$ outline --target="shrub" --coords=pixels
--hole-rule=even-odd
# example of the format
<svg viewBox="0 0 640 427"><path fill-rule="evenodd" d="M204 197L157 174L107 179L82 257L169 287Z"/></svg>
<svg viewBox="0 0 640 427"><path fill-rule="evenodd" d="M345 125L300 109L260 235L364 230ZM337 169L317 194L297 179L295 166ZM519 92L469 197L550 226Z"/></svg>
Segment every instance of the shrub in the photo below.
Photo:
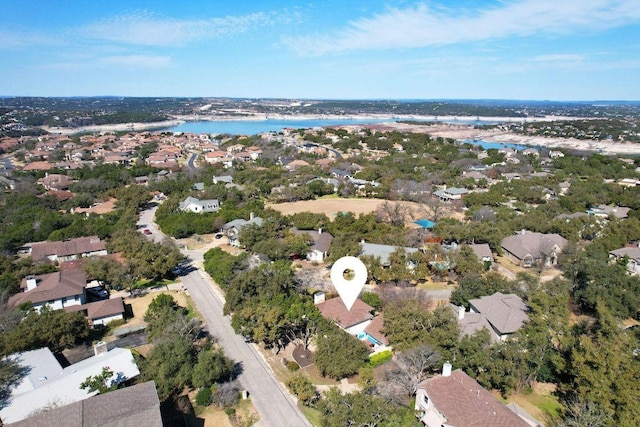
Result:
<svg viewBox="0 0 640 427"><path fill-rule="evenodd" d="M288 361L286 364L287 369L292 372L295 372L299 370L299 365L294 361Z"/></svg>
<svg viewBox="0 0 640 427"><path fill-rule="evenodd" d="M199 406L209 406L212 402L212 393L211 388L207 387L202 389L197 392L196 397L196 404Z"/></svg>
<svg viewBox="0 0 640 427"><path fill-rule="evenodd" d="M380 366L390 360L393 356L392 350L385 350L381 352L373 355L369 359L367 366L374 368Z"/></svg>
<svg viewBox="0 0 640 427"><path fill-rule="evenodd" d="M237 413L236 412L235 408L229 407L228 407L224 409L225 414L228 416L233 416Z"/></svg>
<svg viewBox="0 0 640 427"><path fill-rule="evenodd" d="M237 382L232 382L224 383L214 386L212 399L212 403L220 407L230 407L236 405L239 400L239 393L240 389Z"/></svg>
<svg viewBox="0 0 640 427"><path fill-rule="evenodd" d="M293 394L305 405L310 406L318 397L318 393L315 387L307 377L302 373L296 373L287 380L286 385Z"/></svg>

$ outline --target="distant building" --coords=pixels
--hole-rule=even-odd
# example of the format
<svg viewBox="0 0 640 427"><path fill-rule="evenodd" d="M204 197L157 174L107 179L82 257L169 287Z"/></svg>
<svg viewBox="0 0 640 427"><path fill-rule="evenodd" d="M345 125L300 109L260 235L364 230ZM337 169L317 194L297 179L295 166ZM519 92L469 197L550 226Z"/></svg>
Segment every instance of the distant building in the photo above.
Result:
<svg viewBox="0 0 640 427"><path fill-rule="evenodd" d="M202 213L209 213L218 211L220 208L220 204L218 199L202 200L189 196L183 201L179 205L179 209L185 212Z"/></svg>
<svg viewBox="0 0 640 427"><path fill-rule="evenodd" d="M73 260L89 256L107 255L106 244L97 236L88 236L60 241L46 242L39 242L31 244L29 250L29 254L33 261L56 261L61 262Z"/></svg>
<svg viewBox="0 0 640 427"><path fill-rule="evenodd" d="M557 264L558 255L567 244L567 240L557 234L545 234L523 230L517 234L503 239L501 245L508 257L517 264L524 267L531 267L535 265L541 265L548 266Z"/></svg>

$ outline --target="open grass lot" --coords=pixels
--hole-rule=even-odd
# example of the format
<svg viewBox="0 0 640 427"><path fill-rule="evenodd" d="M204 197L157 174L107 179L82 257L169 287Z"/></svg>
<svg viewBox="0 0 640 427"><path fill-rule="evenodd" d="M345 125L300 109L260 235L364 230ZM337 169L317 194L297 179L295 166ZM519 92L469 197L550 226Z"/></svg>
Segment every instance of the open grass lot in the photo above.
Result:
<svg viewBox="0 0 640 427"><path fill-rule="evenodd" d="M550 420L558 417L561 406L557 397L553 394L556 388L554 384L539 383L535 383L530 391L522 393L510 395L507 401L503 400L497 393L496 397L505 403L514 402L540 421L546 424Z"/></svg>
<svg viewBox="0 0 640 427"><path fill-rule="evenodd" d="M376 211L386 200L378 199L352 198L337 198L324 198L320 199L267 205L268 207L278 211L285 215L289 215L302 212L322 213L333 219L337 213L344 212L352 212L356 215L365 214ZM413 212L413 220L429 217L429 213L424 206L418 203L402 201L402 204L410 207ZM462 218L464 214L446 208L443 216L450 217Z"/></svg>

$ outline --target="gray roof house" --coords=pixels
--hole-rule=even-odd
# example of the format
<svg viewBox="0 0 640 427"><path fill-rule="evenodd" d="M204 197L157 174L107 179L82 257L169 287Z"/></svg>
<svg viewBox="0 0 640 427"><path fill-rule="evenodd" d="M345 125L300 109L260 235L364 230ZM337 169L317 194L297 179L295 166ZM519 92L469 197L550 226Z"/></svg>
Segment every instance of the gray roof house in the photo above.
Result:
<svg viewBox="0 0 640 427"><path fill-rule="evenodd" d="M456 200L461 200L465 195L470 192L465 188L450 187L452 188L447 188L434 192L434 195L438 197L441 200L445 202L450 202Z"/></svg>
<svg viewBox="0 0 640 427"><path fill-rule="evenodd" d="M541 265L548 266L557 264L557 259L558 255L567 244L567 240L557 234L545 234L523 230L515 235L506 237L502 240L501 245L509 258L520 266L529 267L536 265Z"/></svg>
<svg viewBox="0 0 640 427"><path fill-rule="evenodd" d="M95 356L89 358L64 368L60 364L50 350L46 348L15 354L7 356L29 371L19 384L10 390L11 394L7 403L0 411L0 418L6 423L13 423L24 419L43 409L56 405L66 405L86 399L97 393L80 388L80 384L90 376L99 375L105 367L109 368L114 374L111 380L119 383L138 376L140 372L129 349L119 348L108 350L106 344L102 342L94 346ZM52 425L70 425L65 423Z"/></svg>
<svg viewBox="0 0 640 427"><path fill-rule="evenodd" d="M391 254L395 252L398 248L402 248L407 255L413 253L418 252L418 248L404 247L400 247L389 245L377 244L362 242L360 246L361 246L361 251L359 256L370 256L376 258L380 258L380 262L382 266L390 266L390 258Z"/></svg>
<svg viewBox="0 0 640 427"><path fill-rule="evenodd" d="M231 246L238 247L240 246L239 237L240 232L242 228L248 225L252 225L261 226L263 222L263 219L259 217L255 217L251 212L249 220L239 219L235 219L223 225L223 230L229 239L229 243Z"/></svg>
<svg viewBox="0 0 640 427"><path fill-rule="evenodd" d="M6 425L6 427L48 427L52 426L85 427L163 427L160 405L154 381L149 381L95 396L63 406L50 409L23 420Z"/></svg>
<svg viewBox="0 0 640 427"><path fill-rule="evenodd" d="M527 307L523 300L515 294L504 294L497 292L492 295L469 300L470 312L465 314L463 307L457 307L458 320L461 326L461 332L464 334L472 334L489 324L492 337L492 341L504 341L520 329L524 323L528 320Z"/></svg>
<svg viewBox="0 0 640 427"><path fill-rule="evenodd" d="M186 212L188 211L196 213L209 213L218 211L220 208L220 204L218 199L202 200L197 199L193 197L189 196L183 201L179 205L179 209Z"/></svg>
<svg viewBox="0 0 640 427"><path fill-rule="evenodd" d="M628 260L626 266L628 273L634 275L640 275L640 247L636 246L630 246L614 250L609 252L609 257L611 260L620 261L625 259L625 256Z"/></svg>
<svg viewBox="0 0 640 427"><path fill-rule="evenodd" d="M309 252L307 254L307 260L314 262L324 262L325 257L328 255L328 251L333 239L333 235L320 229L316 231L314 230L302 230L292 229L293 234L308 234L313 240L313 245L309 248Z"/></svg>
<svg viewBox="0 0 640 427"><path fill-rule="evenodd" d="M493 255L490 246L485 243L483 244L470 244L468 245L472 250L480 262L482 263L486 262L493 263L494 261Z"/></svg>
<svg viewBox="0 0 640 427"><path fill-rule="evenodd" d="M214 176L213 179L213 183L215 184L222 183L229 184L233 183L233 177L230 175L223 175L219 176Z"/></svg>

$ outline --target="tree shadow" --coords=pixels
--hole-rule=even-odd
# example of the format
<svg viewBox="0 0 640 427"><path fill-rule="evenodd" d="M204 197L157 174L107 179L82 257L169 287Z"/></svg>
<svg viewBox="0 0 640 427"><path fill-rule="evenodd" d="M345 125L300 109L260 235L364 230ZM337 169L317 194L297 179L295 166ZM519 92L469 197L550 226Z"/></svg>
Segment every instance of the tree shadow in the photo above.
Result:
<svg viewBox="0 0 640 427"><path fill-rule="evenodd" d="M22 366L15 360L7 358L8 359L0 360L0 374L2 378L2 381L0 385L0 409L3 409L11 404L11 395L13 388L21 382L31 371L31 367L26 366Z"/></svg>
<svg viewBox="0 0 640 427"><path fill-rule="evenodd" d="M236 362L234 365L233 371L232 374L232 379L234 380L236 379L243 373L244 369L242 363L243 362Z"/></svg>

